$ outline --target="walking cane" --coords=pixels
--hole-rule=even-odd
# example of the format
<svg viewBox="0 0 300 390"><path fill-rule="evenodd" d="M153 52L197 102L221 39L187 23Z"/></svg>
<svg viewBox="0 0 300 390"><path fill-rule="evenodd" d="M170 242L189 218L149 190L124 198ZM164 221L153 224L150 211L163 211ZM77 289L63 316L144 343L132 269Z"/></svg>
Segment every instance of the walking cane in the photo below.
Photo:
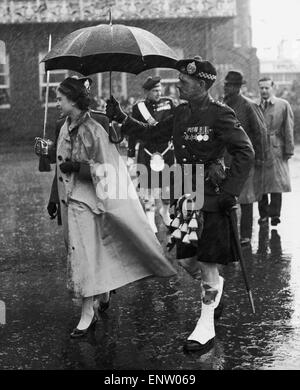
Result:
<svg viewBox="0 0 300 390"><path fill-rule="evenodd" d="M253 314L255 314L255 308L251 290L246 271L245 263L244 260L240 243L239 238L236 219L236 212L237 206L234 206L229 213L230 223L232 230L234 238L234 242L240 263L243 276L246 287Z"/></svg>
<svg viewBox="0 0 300 390"><path fill-rule="evenodd" d="M46 133L47 119L48 109L49 93L50 73L51 72L47 71L46 79L46 83L45 106L44 118L43 133L43 138L36 137L35 142L35 150L38 146L41 151L43 155L40 155L39 164L39 171L42 172L47 172L51 171L50 160L49 162L48 153L49 147L52 143L53 144L51 140L46 139ZM49 37L48 52L52 51L51 50L52 42L52 37L50 33Z"/></svg>

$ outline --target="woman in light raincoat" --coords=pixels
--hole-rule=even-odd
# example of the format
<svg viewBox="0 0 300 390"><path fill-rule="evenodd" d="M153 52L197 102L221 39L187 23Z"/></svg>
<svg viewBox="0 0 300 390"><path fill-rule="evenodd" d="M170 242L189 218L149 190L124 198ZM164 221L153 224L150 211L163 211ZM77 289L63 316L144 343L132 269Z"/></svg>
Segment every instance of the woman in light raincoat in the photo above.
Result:
<svg viewBox="0 0 300 390"><path fill-rule="evenodd" d="M69 77L60 84L57 90L57 103L62 112L67 118L60 131L56 147L57 167L57 180L63 228L68 255L68 287L72 289L76 296L82 298L81 318L77 326L71 333L71 337L83 337L96 323L97 319L93 307L93 297L143 278L156 275L157 276L170 277L176 273L171 264L164 258L161 247L146 218L124 163L115 146L109 142L108 134L98 122L91 118L88 110L89 102L88 92L80 81Z"/></svg>

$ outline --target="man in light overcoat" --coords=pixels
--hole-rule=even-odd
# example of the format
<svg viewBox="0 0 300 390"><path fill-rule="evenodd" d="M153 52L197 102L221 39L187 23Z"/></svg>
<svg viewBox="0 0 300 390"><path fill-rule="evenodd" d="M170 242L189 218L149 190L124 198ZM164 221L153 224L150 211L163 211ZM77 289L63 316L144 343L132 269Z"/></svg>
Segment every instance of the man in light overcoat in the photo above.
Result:
<svg viewBox="0 0 300 390"><path fill-rule="evenodd" d="M264 195L259 203L260 224L268 222L268 218L271 218L271 225L275 226L280 223L282 200L282 193L291 192L291 185L288 160L294 155L294 136L293 132L294 122L294 116L290 104L285 100L274 96L274 83L272 79L268 77L264 77L259 80L259 86L261 98L260 105L263 111L267 129L267 142L266 159L264 165L264 178L263 191Z"/></svg>

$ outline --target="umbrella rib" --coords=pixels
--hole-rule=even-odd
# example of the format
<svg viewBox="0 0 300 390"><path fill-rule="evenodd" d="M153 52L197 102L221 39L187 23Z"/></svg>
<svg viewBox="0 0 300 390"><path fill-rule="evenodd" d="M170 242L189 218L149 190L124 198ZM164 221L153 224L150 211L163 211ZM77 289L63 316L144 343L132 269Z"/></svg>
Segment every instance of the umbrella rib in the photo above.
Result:
<svg viewBox="0 0 300 390"><path fill-rule="evenodd" d="M69 50L69 49L76 41L77 40L86 32L84 31L83 31L73 39L70 43L65 50L65 52ZM79 56L74 56L77 57Z"/></svg>
<svg viewBox="0 0 300 390"><path fill-rule="evenodd" d="M144 54L141 50L141 43L145 43L143 42L139 42L139 41L133 31L134 31L134 29L138 29L139 28L134 27L133 26L133 30L130 25L129 29L135 40L137 44L137 46L138 46L142 57L144 57ZM155 49L155 47L152 42L150 38L150 37L143 36L143 41L147 40L147 44L152 46L153 49ZM155 54L154 52L153 54Z"/></svg>
<svg viewBox="0 0 300 390"><path fill-rule="evenodd" d="M143 57L143 53L142 53L138 42L131 28L129 27L131 26L127 26L129 31L130 31L130 33L135 41L138 48L141 56Z"/></svg>
<svg viewBox="0 0 300 390"><path fill-rule="evenodd" d="M84 50L89 40L90 35L91 37L92 31L90 30L85 42L82 47L82 49L80 53L80 58L82 57Z"/></svg>

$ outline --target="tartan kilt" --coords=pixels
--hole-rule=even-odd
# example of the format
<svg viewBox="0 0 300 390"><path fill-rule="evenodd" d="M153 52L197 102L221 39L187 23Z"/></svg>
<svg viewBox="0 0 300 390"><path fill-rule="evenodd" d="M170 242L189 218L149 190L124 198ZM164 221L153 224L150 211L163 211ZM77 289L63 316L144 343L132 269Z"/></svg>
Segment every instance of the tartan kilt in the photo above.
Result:
<svg viewBox="0 0 300 390"><path fill-rule="evenodd" d="M200 238L198 241L198 247L191 245L186 245L181 242L177 242L177 259L179 259L197 256L197 260L201 262L214 263L225 265L231 262L239 261L234 247L234 239L232 229L231 229L229 216L220 212L209 212L203 211L203 219L204 217L203 230Z"/></svg>

